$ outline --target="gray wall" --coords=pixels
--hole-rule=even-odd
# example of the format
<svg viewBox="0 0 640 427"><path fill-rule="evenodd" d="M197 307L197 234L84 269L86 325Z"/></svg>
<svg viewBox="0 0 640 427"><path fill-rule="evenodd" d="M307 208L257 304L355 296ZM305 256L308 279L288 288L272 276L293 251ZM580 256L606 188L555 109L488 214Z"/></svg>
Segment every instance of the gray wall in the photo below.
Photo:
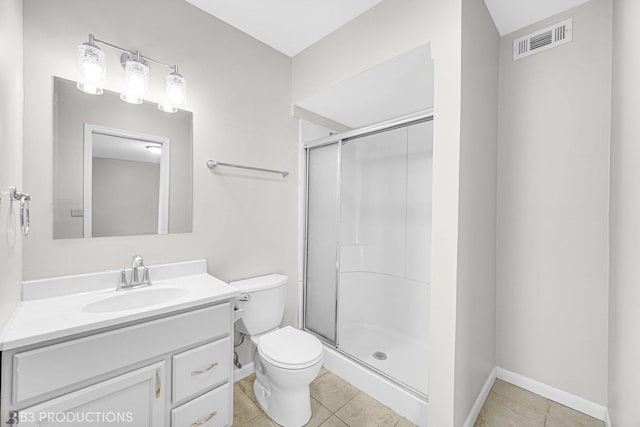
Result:
<svg viewBox="0 0 640 427"><path fill-rule="evenodd" d="M158 234L158 213L160 170L160 164L156 163L100 158L93 158L92 169L92 237L150 234Z"/></svg>
<svg viewBox="0 0 640 427"><path fill-rule="evenodd" d="M156 0L93 2L81 0L31 0L25 3L24 42L29 55L25 57L25 123L25 186L33 192L32 215L33 231L25 245L24 277L30 279L118 268L129 263L133 254L142 253L147 264L203 258L208 259L210 273L224 280L231 280L273 272L285 273L290 277L289 309L284 321L295 324L297 262L297 128L290 107L291 59L181 0ZM160 60L178 63L189 84L187 109L194 114L193 147L193 233L116 238L52 240L52 178L53 174L52 75L75 80L76 46L86 40L89 32L105 40L141 51ZM206 168L207 158L287 170L293 174L286 178L228 170L213 172ZM117 52L106 49L108 89L118 91L124 79ZM149 100L159 100L164 92L165 70L152 66Z"/></svg>
<svg viewBox="0 0 640 427"><path fill-rule="evenodd" d="M56 104L54 108L53 195L53 239L83 237L83 226L84 222L82 217L71 217L70 209L83 209L84 123L170 138L169 233L187 233L192 231L193 201L192 177L193 173L192 124L192 113L180 110L172 115L159 111L156 105L149 103L134 105L122 102L116 93L105 93L101 96L88 95L76 89L75 82L58 79L54 84L55 88ZM120 70L111 68L107 74L121 74ZM155 72L164 73L156 68Z"/></svg>
<svg viewBox="0 0 640 427"><path fill-rule="evenodd" d="M608 227L612 0L594 0L581 6L502 38L500 58L500 115L498 157L497 248L497 362L501 367L600 404L606 404L608 299ZM512 57L512 39L570 17L574 19L574 42L515 62Z"/></svg>
<svg viewBox="0 0 640 427"><path fill-rule="evenodd" d="M640 154L640 122L637 117L640 107L640 54L636 44L640 38L640 3L636 0L614 0L613 61L613 104L611 154L610 268L609 382L608 387L608 401L612 425L616 427L636 427L640 418L640 407L638 403L638 393L640 389L640 370L637 365L640 358L640 341L638 333L640 322L640 271L639 267L640 241Z"/></svg>
<svg viewBox="0 0 640 427"><path fill-rule="evenodd" d="M9 186L16 185L20 191L25 191L22 186L23 108L23 92L22 59L23 55L22 26L23 5L21 0L2 0L0 4L0 63L0 264L0 331L20 298L20 284L22 277L22 238L18 225L19 206L15 203L9 201Z"/></svg>
<svg viewBox="0 0 640 427"><path fill-rule="evenodd" d="M499 36L483 0L464 0L462 14L462 96L460 170L460 189L456 339L455 396L455 427L464 423L484 384L494 368L496 360L496 321L495 317L496 277L496 170L497 156Z"/></svg>
<svg viewBox="0 0 640 427"><path fill-rule="evenodd" d="M392 58L402 53L430 42L435 64L435 109L437 117L434 123L434 139L432 268L432 295L430 307L430 347L439 349L431 353L429 363L429 424L435 426L452 426L454 415L454 383L458 218L458 196L460 133L461 51L461 0L385 0L293 58L293 101L301 100L325 88Z"/></svg>

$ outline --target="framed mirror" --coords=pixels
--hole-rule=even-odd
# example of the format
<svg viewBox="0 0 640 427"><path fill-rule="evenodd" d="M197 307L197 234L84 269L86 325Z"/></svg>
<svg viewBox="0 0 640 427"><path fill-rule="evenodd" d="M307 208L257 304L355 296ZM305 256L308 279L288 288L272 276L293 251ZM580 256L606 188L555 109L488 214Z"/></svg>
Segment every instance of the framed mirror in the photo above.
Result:
<svg viewBox="0 0 640 427"><path fill-rule="evenodd" d="M175 115L159 111L153 103L134 105L122 102L118 94L106 90L102 96L89 95L77 90L75 82L54 77L54 238L83 238L192 232L192 113L180 110Z"/></svg>

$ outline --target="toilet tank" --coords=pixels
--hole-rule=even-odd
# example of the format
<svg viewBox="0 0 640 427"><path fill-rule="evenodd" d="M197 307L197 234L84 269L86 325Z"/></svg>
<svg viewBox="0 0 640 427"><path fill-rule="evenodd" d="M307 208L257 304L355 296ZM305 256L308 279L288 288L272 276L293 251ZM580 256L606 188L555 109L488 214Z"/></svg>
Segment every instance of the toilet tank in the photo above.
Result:
<svg viewBox="0 0 640 427"><path fill-rule="evenodd" d="M288 277L280 274L272 274L228 283L239 290L242 293L237 302L237 307L244 310L244 315L240 318L236 324L236 329L240 332L252 336L258 335L278 327L282 321L286 304L287 286Z"/></svg>

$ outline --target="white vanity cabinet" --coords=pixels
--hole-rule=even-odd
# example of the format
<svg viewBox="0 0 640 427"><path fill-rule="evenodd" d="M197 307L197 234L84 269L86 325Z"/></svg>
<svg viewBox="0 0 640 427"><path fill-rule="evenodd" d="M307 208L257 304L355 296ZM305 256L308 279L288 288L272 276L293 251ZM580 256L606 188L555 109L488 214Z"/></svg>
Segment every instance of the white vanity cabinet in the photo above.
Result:
<svg viewBox="0 0 640 427"><path fill-rule="evenodd" d="M77 425L155 427L228 426L232 423L232 370L233 347L232 343L233 311L230 301L200 307L97 331L4 351L2 355L1 399L2 407L2 426L9 426L14 417L24 426Z"/></svg>
<svg viewBox="0 0 640 427"><path fill-rule="evenodd" d="M117 377L22 410L17 413L19 425L31 427L56 425L75 426L97 425L124 426L160 426L165 425L165 401L162 388L162 382L165 376L165 363L161 362L121 375Z"/></svg>

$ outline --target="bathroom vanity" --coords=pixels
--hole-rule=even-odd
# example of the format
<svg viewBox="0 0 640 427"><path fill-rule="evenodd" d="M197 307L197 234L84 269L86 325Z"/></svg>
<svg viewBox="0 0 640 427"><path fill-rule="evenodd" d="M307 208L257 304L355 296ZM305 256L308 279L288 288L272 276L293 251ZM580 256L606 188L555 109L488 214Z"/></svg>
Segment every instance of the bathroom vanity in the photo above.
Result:
<svg viewBox="0 0 640 427"><path fill-rule="evenodd" d="M238 295L238 291L206 273L206 260L149 267L153 286L132 290L114 291L118 272L111 272L52 279L24 283L22 301L0 338L0 349L2 353L1 389L3 426L17 422L23 426L65 425L180 426L226 426L232 423L233 370L232 366L234 309L231 301Z"/></svg>

